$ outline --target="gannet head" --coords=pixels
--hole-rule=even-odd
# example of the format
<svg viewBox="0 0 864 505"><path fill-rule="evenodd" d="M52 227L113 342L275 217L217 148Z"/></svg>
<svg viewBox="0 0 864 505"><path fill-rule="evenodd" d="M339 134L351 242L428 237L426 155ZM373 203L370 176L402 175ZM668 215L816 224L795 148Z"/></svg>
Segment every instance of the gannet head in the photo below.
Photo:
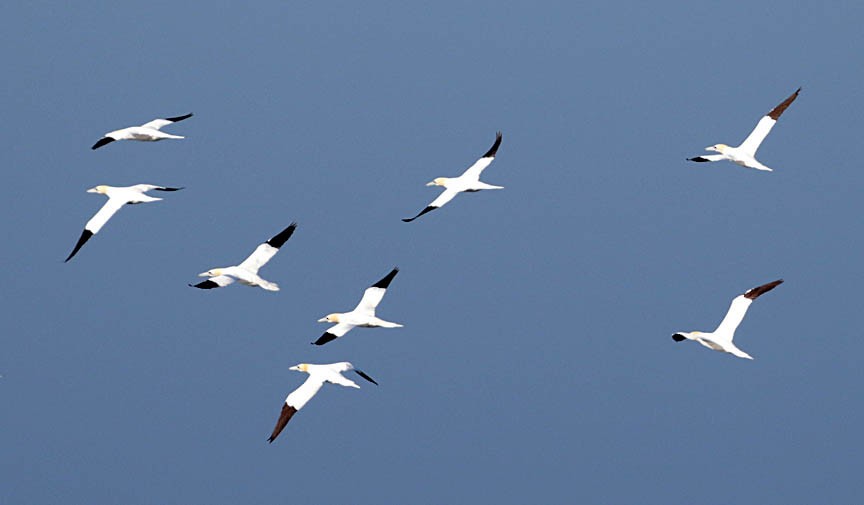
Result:
<svg viewBox="0 0 864 505"><path fill-rule="evenodd" d="M341 314L337 313L332 313L318 320L318 322L322 322L339 323Z"/></svg>
<svg viewBox="0 0 864 505"><path fill-rule="evenodd" d="M200 277L216 277L222 275L223 268L215 268L199 274L197 275Z"/></svg>
<svg viewBox="0 0 864 505"><path fill-rule="evenodd" d="M728 149L729 149L729 146L725 144L716 144L705 148L705 150L710 151L716 152L723 153Z"/></svg>
<svg viewBox="0 0 864 505"><path fill-rule="evenodd" d="M446 188L446 185L449 180L449 178L443 177L439 177L426 184L426 186L445 186Z"/></svg>
<svg viewBox="0 0 864 505"><path fill-rule="evenodd" d="M291 367L290 368L289 370L295 371L308 372L308 368L309 364L302 363Z"/></svg>
<svg viewBox="0 0 864 505"><path fill-rule="evenodd" d="M106 194L108 189L108 186L104 185L98 185L98 186L88 189L87 192L90 193Z"/></svg>

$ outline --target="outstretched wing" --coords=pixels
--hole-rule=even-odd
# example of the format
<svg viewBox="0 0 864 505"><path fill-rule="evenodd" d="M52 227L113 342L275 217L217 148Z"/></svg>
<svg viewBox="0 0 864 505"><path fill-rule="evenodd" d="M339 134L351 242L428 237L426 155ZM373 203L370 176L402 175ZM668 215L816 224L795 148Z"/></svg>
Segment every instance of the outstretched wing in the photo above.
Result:
<svg viewBox="0 0 864 505"><path fill-rule="evenodd" d="M123 200L118 198L109 198L108 200L103 206L85 225L85 229L90 231L94 234L98 233L111 217L127 203Z"/></svg>
<svg viewBox="0 0 864 505"><path fill-rule="evenodd" d="M142 125L140 126L143 128L149 128L159 130L163 127L170 124L184 120L192 116L194 114L190 113L185 115L169 118L160 119L156 119Z"/></svg>
<svg viewBox="0 0 864 505"><path fill-rule="evenodd" d="M709 162L720 161L726 158L721 154L716 155L702 155L695 157L686 159L689 161L700 162Z"/></svg>
<svg viewBox="0 0 864 505"><path fill-rule="evenodd" d="M450 188L448 188L443 192L424 209L412 218L403 218L403 222L410 222L425 214L442 206L454 198L459 192Z"/></svg>
<svg viewBox="0 0 864 505"><path fill-rule="evenodd" d="M502 133L497 131L495 141L492 147L470 167L460 176L474 180L478 180L483 170L491 164L495 157L502 140Z"/></svg>
<svg viewBox="0 0 864 505"><path fill-rule="evenodd" d="M284 403L276 424L268 440L268 443L272 443L278 436L293 416L297 411L297 409L285 403Z"/></svg>
<svg viewBox="0 0 864 505"><path fill-rule="evenodd" d="M730 343L734 336L735 331L743 319L749 307L755 299L784 282L780 279L766 284L755 287L734 298L726 315L715 331L715 336L728 336Z"/></svg>
<svg viewBox="0 0 864 505"><path fill-rule="evenodd" d="M330 328L312 344L317 345L323 345L343 336L355 326L347 323L338 323Z"/></svg>
<svg viewBox="0 0 864 505"><path fill-rule="evenodd" d="M365 313L370 316L374 316L376 308L383 298L388 287L399 271L398 267L394 267L386 276L365 290L362 299L353 311Z"/></svg>
<svg viewBox="0 0 864 505"><path fill-rule="evenodd" d="M69 255L64 262L68 262L92 236L96 234L118 210L124 206L126 202L118 198L109 198L99 211L85 224L85 228L82 233L72 252Z"/></svg>
<svg viewBox="0 0 864 505"><path fill-rule="evenodd" d="M115 141L116 139L109 137L106 136L98 140L90 149L95 150L103 146Z"/></svg>
<svg viewBox="0 0 864 505"><path fill-rule="evenodd" d="M235 281L232 277L224 275L213 277L207 280L194 285L190 284L189 286L201 289L211 289L223 287L227 286L233 283Z"/></svg>
<svg viewBox="0 0 864 505"><path fill-rule="evenodd" d="M714 332L715 337L728 336L729 342L733 339L735 331L740 324L753 300L746 298L743 294L734 298L726 315Z"/></svg>
<svg viewBox="0 0 864 505"><path fill-rule="evenodd" d="M257 274L258 270L268 262L279 250L284 243L290 238L297 226L297 222L293 222L286 228L266 242L259 245L252 254L239 265L239 267Z"/></svg>
<svg viewBox="0 0 864 505"><path fill-rule="evenodd" d="M140 192L145 193L152 190L169 192L178 191L184 189L183 187L165 187L148 184L140 184L129 187L128 189L132 189Z"/></svg>
<svg viewBox="0 0 864 505"><path fill-rule="evenodd" d="M320 390L323 385L321 378L310 375L303 384L287 396L279 417L271 435L268 440L271 444L281 432L296 412L303 408L308 401Z"/></svg>
<svg viewBox="0 0 864 505"><path fill-rule="evenodd" d="M742 143L740 148L754 157L756 152L781 115L797 97L802 88L798 88L795 92L769 112L766 116L762 117L756 127Z"/></svg>

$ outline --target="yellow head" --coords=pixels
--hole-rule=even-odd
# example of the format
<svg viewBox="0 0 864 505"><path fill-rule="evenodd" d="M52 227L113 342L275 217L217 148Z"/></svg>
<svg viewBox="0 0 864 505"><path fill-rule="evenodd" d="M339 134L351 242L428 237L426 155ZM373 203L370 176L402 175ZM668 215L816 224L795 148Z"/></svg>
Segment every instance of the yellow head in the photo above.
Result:
<svg viewBox="0 0 864 505"><path fill-rule="evenodd" d="M98 185L98 186L88 189L87 192L90 193L106 194L108 189L108 186L104 185Z"/></svg>
<svg viewBox="0 0 864 505"><path fill-rule="evenodd" d="M318 320L318 322L320 322L339 323L341 314L337 313L332 313Z"/></svg>
<svg viewBox="0 0 864 505"><path fill-rule="evenodd" d="M200 277L216 277L222 275L223 268L215 268L199 274L197 275Z"/></svg>
<svg viewBox="0 0 864 505"><path fill-rule="evenodd" d="M722 153L729 149L729 146L725 144L716 144L705 148L705 150L710 151Z"/></svg>
<svg viewBox="0 0 864 505"><path fill-rule="evenodd" d="M428 186L446 186L447 182L450 178L443 177L439 177L426 184Z"/></svg>
<svg viewBox="0 0 864 505"><path fill-rule="evenodd" d="M305 372L309 373L308 372L309 365L305 363L302 363L289 368L291 370Z"/></svg>

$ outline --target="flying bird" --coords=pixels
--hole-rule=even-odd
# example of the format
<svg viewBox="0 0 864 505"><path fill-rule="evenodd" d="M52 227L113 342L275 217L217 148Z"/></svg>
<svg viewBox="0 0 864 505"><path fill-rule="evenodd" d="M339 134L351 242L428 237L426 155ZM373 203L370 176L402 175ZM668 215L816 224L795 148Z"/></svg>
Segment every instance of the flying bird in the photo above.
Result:
<svg viewBox="0 0 864 505"><path fill-rule="evenodd" d="M425 214L441 207L450 201L460 192L475 192L488 189L503 189L503 187L487 184L479 180L480 176L484 169L490 165L494 159L502 139L502 133L498 131L492 147L460 176L455 178L439 177L425 185L430 186L442 186L446 189L425 208L412 218L402 218L403 222L410 222Z"/></svg>
<svg viewBox="0 0 864 505"><path fill-rule="evenodd" d="M268 440L271 444L275 440L295 413L304 407L309 400L316 395L326 381L346 387L359 388L357 384L340 374L352 370L369 382L378 385L376 381L362 371L355 369L350 362L339 362L330 364L299 364L290 368L290 370L305 372L310 375L304 383L286 397L280 416Z"/></svg>
<svg viewBox="0 0 864 505"><path fill-rule="evenodd" d="M352 311L345 313L332 313L318 320L318 322L338 323L331 327L319 338L312 344L317 345L323 345L344 335L353 328L357 326L364 327L374 327L395 328L402 327L403 325L383 320L375 316L375 309L383 298L389 285L398 272L399 268L395 268L383 278L365 290L363 297L356 307Z"/></svg>
<svg viewBox="0 0 864 505"><path fill-rule="evenodd" d="M162 119L156 119L142 125L129 127L107 133L93 145L91 149L95 150L114 141L119 140L156 141L167 139L182 139L186 137L161 132L161 127L184 120L194 115L191 113L185 115Z"/></svg>
<svg viewBox="0 0 864 505"><path fill-rule="evenodd" d="M695 340L704 346L716 351L720 351L732 354L740 358L753 359L750 355L736 347L733 343L734 334L744 317L751 303L758 297L784 282L780 279L751 289L733 299L726 315L714 332L704 333L699 331L687 332L678 332L672 335L673 340L680 342L686 340Z"/></svg>
<svg viewBox="0 0 864 505"><path fill-rule="evenodd" d="M250 286L257 286L269 291L278 291L280 287L275 283L265 280L258 275L258 270L268 262L279 250L284 243L290 238L297 226L297 222L293 222L289 226L267 241L261 244L239 265L219 268L214 268L200 274L199 277L209 277L209 279L194 285L190 284L189 286L201 289L212 289L226 286L233 283L235 279L241 283Z"/></svg>
<svg viewBox="0 0 864 505"><path fill-rule="evenodd" d="M800 86L795 92L774 108L760 120L755 128L745 140L738 147L731 147L725 144L716 144L705 148L705 150L720 153L715 155L705 155L689 158L688 161L701 162L711 162L723 160L728 160L744 167L765 171L772 171L772 169L764 165L755 158L757 150L781 115L797 97L801 90Z"/></svg>
<svg viewBox="0 0 864 505"><path fill-rule="evenodd" d="M126 204L135 204L159 201L163 198L150 197L144 193L152 190L163 191L176 191L184 188L165 187L147 184L139 184L127 187L116 187L101 185L88 189L87 193L98 193L108 196L108 200L98 212L86 223L85 228L74 248L64 262L68 262L92 236L99 232L109 219Z"/></svg>

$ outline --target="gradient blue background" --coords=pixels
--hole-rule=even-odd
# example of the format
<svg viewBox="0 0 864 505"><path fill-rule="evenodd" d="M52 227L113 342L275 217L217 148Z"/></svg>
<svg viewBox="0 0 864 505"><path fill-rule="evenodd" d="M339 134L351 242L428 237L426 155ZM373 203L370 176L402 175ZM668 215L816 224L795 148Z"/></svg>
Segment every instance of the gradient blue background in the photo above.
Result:
<svg viewBox="0 0 864 505"><path fill-rule="evenodd" d="M0 502L9 504L450 503L851 503L861 499L861 265L862 19L862 3L716 2L322 2L195 3L9 3L2 8L4 182L0 202L5 240L0 252L3 330L0 340ZM379 381L356 391L329 385L293 419L274 445L265 443L286 395L305 379L291 365L349 360ZM300 228L261 274L283 287L277 294L236 285L207 293L187 287L205 269L233 264L295 219ZM675 330L713 330L737 293L782 276L787 282L755 303L735 339L756 361L742 360L669 338ZM359 329L321 349L308 345L326 329L317 318L354 307L364 288L398 265L401 269L379 309L379 316L406 324L401 330ZM762 174L727 163L695 164L684 161L715 142L738 144L766 112L800 86L804 89L764 143L758 157L776 172ZM157 203L125 208L66 265L62 261L105 198L84 193L91 186L140 183L187 187ZM399 221L426 206L440 191L423 185L436 176L456 176L490 146L500 128L504 142L483 179L507 189L466 195L408 225ZM125 142L90 151L103 132L189 112L195 117L165 129L188 139L150 144Z"/></svg>

